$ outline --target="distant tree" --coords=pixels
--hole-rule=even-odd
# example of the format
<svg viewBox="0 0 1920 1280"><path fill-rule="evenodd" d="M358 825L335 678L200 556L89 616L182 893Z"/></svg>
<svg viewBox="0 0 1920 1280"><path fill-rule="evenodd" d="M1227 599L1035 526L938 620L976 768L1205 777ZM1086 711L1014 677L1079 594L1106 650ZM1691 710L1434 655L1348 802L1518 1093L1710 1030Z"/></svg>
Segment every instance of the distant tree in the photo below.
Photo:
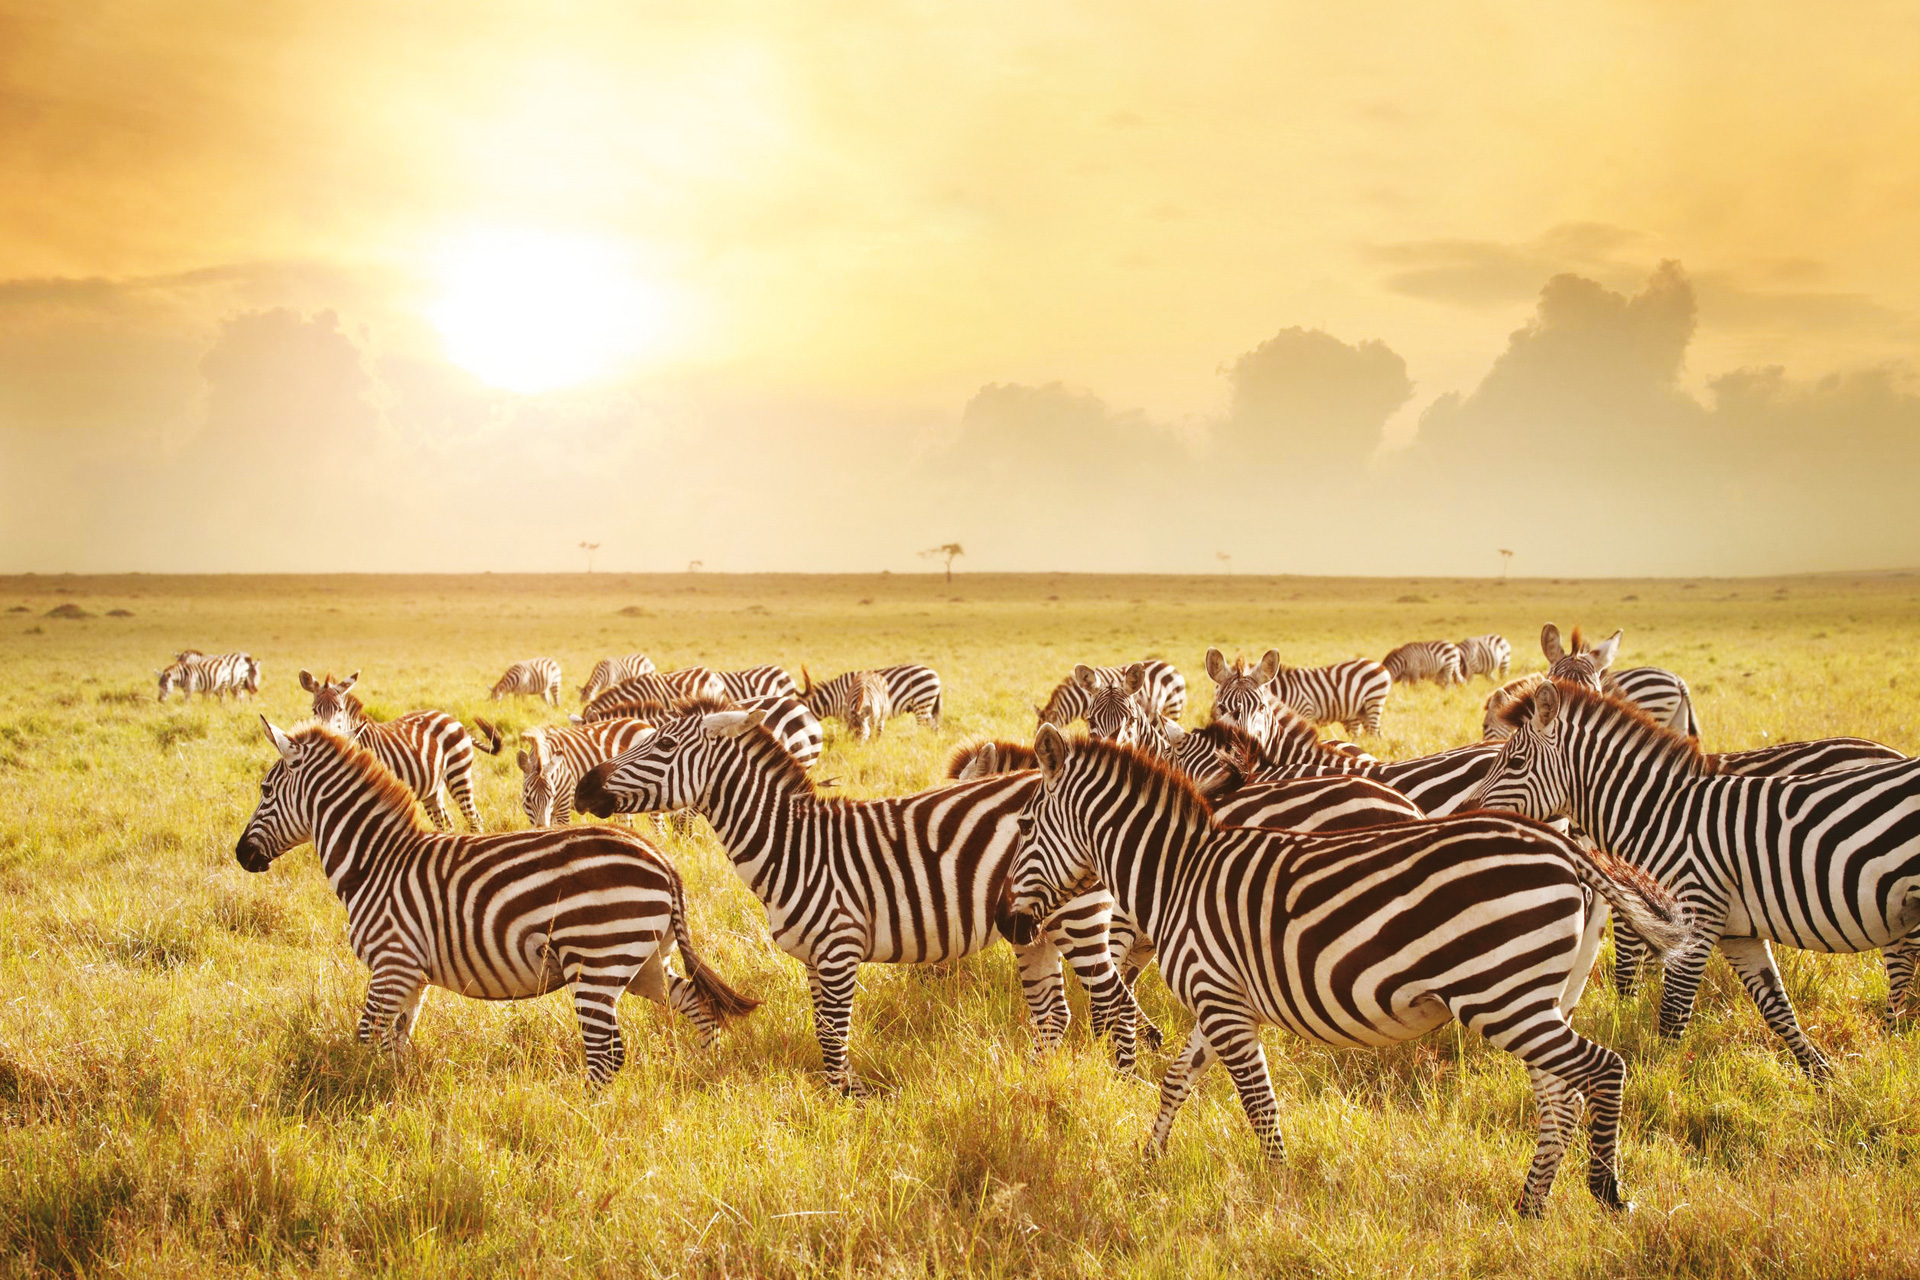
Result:
<svg viewBox="0 0 1920 1280"><path fill-rule="evenodd" d="M1514 552L1508 549L1498 549L1498 553L1502 558L1502 580L1504 583L1507 579L1510 562Z"/></svg>
<svg viewBox="0 0 1920 1280"><path fill-rule="evenodd" d="M688 565L687 572L692 573L699 573L703 568L703 561L696 559L690 561Z"/></svg>
<svg viewBox="0 0 1920 1280"><path fill-rule="evenodd" d="M952 583L952 566L954 559L965 554L962 545L956 542L923 550L918 553L919 557L931 559L939 558L944 560L946 583Z"/></svg>
<svg viewBox="0 0 1920 1280"><path fill-rule="evenodd" d="M593 570L593 553L600 549L601 543L583 541L578 544L579 548L585 552L587 560L587 573L591 574Z"/></svg>
<svg viewBox="0 0 1920 1280"><path fill-rule="evenodd" d="M1215 554L1216 559L1222 564L1223 572L1231 575L1231 554L1224 551L1217 551Z"/></svg>

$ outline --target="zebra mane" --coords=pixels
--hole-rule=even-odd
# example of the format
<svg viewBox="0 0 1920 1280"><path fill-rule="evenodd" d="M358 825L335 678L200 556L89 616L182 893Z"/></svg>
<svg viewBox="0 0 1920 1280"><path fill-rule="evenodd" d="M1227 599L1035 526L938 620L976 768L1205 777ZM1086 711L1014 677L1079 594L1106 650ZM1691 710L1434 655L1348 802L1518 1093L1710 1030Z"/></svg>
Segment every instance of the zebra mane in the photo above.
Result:
<svg viewBox="0 0 1920 1280"><path fill-rule="evenodd" d="M413 829L423 832L434 831L420 812L413 792L369 751L311 719L296 725L287 735L296 744L319 742L352 771L365 790L372 793L390 807L405 814Z"/></svg>
<svg viewBox="0 0 1920 1280"><path fill-rule="evenodd" d="M1267 755L1262 743L1234 724L1225 721L1211 720L1206 724L1190 732L1188 736L1196 738L1216 751L1235 759L1248 761L1256 765L1273 765L1277 763Z"/></svg>
<svg viewBox="0 0 1920 1280"><path fill-rule="evenodd" d="M1714 774L1720 771L1719 759L1702 751L1697 742L1656 722L1637 705L1616 695L1595 692L1577 683L1555 681L1555 686L1564 703L1583 711L1592 710L1598 718L1620 722L1627 726L1626 736L1632 745L1648 747L1661 761L1675 763L1697 774ZM1531 715L1538 691L1536 687L1502 715ZM1509 721L1517 726L1524 721Z"/></svg>
<svg viewBox="0 0 1920 1280"><path fill-rule="evenodd" d="M957 779L985 748L992 746L1002 762L1017 760L1023 762L1014 766L1016 769L1037 767L1037 759L1031 744L1001 739L986 739L966 743L956 747L950 755L945 768L945 776L949 779Z"/></svg>
<svg viewBox="0 0 1920 1280"><path fill-rule="evenodd" d="M1164 797L1175 818L1187 820L1196 825L1211 826L1213 822L1213 806L1188 775L1173 764L1139 749L1113 741L1076 737L1069 740L1072 753L1093 756L1100 764L1108 764L1125 779L1128 792L1156 794Z"/></svg>
<svg viewBox="0 0 1920 1280"><path fill-rule="evenodd" d="M1589 648L1579 625L1574 625L1567 638L1566 653L1570 656L1578 656L1587 652Z"/></svg>

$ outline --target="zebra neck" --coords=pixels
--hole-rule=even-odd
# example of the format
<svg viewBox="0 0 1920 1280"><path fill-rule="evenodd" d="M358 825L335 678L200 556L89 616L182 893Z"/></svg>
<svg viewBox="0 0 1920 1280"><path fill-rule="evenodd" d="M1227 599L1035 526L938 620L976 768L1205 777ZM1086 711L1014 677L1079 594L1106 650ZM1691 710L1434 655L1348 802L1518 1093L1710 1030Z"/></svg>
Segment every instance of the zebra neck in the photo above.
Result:
<svg viewBox="0 0 1920 1280"><path fill-rule="evenodd" d="M1092 844L1096 851L1094 869L1120 907L1140 922L1146 937L1156 937L1167 912L1169 891L1210 833L1205 812L1171 812L1149 792L1134 805L1097 815L1092 826Z"/></svg>
<svg viewBox="0 0 1920 1280"><path fill-rule="evenodd" d="M1647 754L1647 745L1611 737L1603 732L1581 731L1570 726L1567 751L1570 776L1568 816L1606 851L1645 866L1645 858L1659 853L1665 839L1661 818L1700 775L1677 759Z"/></svg>
<svg viewBox="0 0 1920 1280"><path fill-rule="evenodd" d="M796 828L814 812L811 789L794 782L784 750L767 734L746 736L740 749L721 752L714 763L706 795L698 807L715 829L737 871L764 901L778 869L785 864L787 852L796 844ZM768 750L779 753L779 760L765 757Z"/></svg>
<svg viewBox="0 0 1920 1280"><path fill-rule="evenodd" d="M349 795L345 802L320 810L313 823L313 840L327 877L342 901L350 903L380 863L413 846L425 833L411 808L404 810L382 801L381 797L363 792Z"/></svg>

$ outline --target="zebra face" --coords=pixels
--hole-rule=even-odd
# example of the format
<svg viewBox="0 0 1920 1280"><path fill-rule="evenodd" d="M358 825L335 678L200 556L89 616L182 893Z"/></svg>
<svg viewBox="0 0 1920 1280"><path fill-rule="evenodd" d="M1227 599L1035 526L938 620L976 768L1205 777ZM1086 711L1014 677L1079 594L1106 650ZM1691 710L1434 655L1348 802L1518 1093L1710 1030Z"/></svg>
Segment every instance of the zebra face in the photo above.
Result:
<svg viewBox="0 0 1920 1280"><path fill-rule="evenodd" d="M1092 839L1062 783L1062 774L1071 746L1055 726L1041 726L1034 745L1043 781L1026 811L1017 819L1019 839L1009 878L1014 910L1038 919L1048 916L1093 866Z"/></svg>
<svg viewBox="0 0 1920 1280"><path fill-rule="evenodd" d="M310 839L311 833L300 803L298 777L301 749L262 716L261 721L280 755L261 784L261 798L236 846L236 860L243 869L255 873L264 872L280 855Z"/></svg>
<svg viewBox="0 0 1920 1280"><path fill-rule="evenodd" d="M1251 671L1238 658L1229 666L1217 648L1207 652L1207 671L1216 684L1213 712L1215 719L1234 726L1256 739L1263 739L1270 734L1277 695L1271 686L1279 665L1279 654L1271 649Z"/></svg>
<svg viewBox="0 0 1920 1280"><path fill-rule="evenodd" d="M357 682L360 673L356 671L341 681L334 681L330 675L316 679L309 671L301 670L300 677L301 687L312 694L312 715L322 726L344 736L351 737L354 731L354 714L359 702L349 693Z"/></svg>
<svg viewBox="0 0 1920 1280"><path fill-rule="evenodd" d="M1571 778L1560 740L1559 714L1562 700L1552 681L1544 683L1534 696L1534 713L1509 734L1484 783L1462 804L1462 809L1506 809L1540 821L1570 816Z"/></svg>
<svg viewBox="0 0 1920 1280"><path fill-rule="evenodd" d="M528 738L529 748L517 751L516 760L523 773L522 801L524 811L530 824L535 827L553 826L556 807L556 780L553 776L551 758L546 754L543 743L538 738Z"/></svg>
<svg viewBox="0 0 1920 1280"><path fill-rule="evenodd" d="M158 701L166 701L180 676L179 668L175 667L169 667L158 672Z"/></svg>

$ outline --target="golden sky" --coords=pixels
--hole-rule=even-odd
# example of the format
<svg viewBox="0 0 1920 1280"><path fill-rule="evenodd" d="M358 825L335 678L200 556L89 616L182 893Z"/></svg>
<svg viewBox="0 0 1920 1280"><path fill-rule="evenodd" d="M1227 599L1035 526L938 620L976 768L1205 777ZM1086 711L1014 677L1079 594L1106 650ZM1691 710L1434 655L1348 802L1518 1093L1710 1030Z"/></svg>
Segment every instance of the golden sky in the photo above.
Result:
<svg viewBox="0 0 1920 1280"><path fill-rule="evenodd" d="M1836 532L1857 493L1920 459L1913 361L1920 332L1920 13L1911 6L1770 4L1418 5L1200 4L111 4L0 4L0 499L0 569L575 568L574 541L597 536L608 568L909 568L916 545L970 541L976 568L1207 569L1225 543L1249 570L1486 572L1490 539L1520 546L1515 572L1729 572L1914 563L1920 538L1895 521ZM1624 520L1606 547L1573 547L1493 493L1558 458L1615 454L1574 481L1576 515ZM320 518L259 516L322 505L353 515L410 507L410 539L326 538ZM1778 504L1807 499L1809 457L1822 490L1788 529ZM1139 532L1141 504L1164 508L1162 534ZM1654 488L1621 457L1651 448ZM1343 512L1366 517L1343 538L1323 526Z"/></svg>

